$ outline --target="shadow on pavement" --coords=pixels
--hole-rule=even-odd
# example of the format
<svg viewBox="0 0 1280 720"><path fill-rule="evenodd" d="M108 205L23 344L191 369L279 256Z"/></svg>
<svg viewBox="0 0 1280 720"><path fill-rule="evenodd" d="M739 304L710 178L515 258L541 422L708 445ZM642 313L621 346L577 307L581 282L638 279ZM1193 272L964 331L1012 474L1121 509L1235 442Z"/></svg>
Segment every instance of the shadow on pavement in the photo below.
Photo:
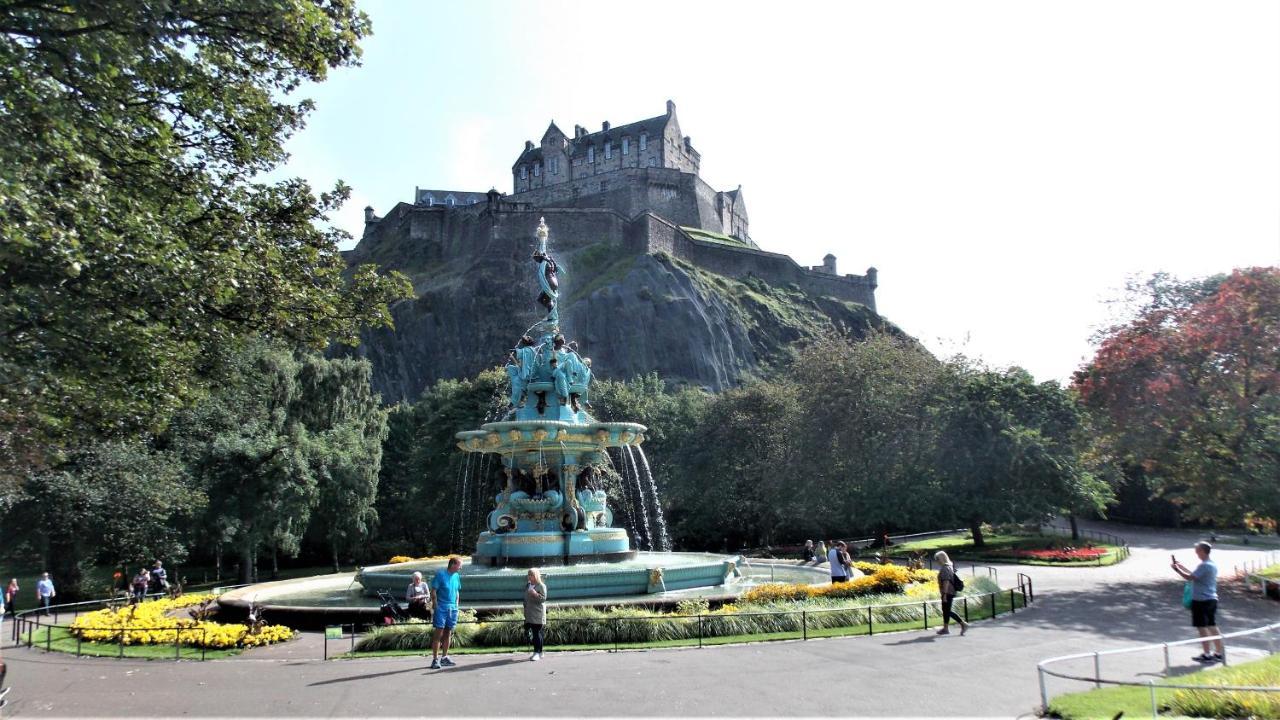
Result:
<svg viewBox="0 0 1280 720"><path fill-rule="evenodd" d="M384 672L359 675L337 678L310 683L308 687L314 687L355 681L366 680L407 673L419 672L428 669L422 665L409 668Z"/></svg>

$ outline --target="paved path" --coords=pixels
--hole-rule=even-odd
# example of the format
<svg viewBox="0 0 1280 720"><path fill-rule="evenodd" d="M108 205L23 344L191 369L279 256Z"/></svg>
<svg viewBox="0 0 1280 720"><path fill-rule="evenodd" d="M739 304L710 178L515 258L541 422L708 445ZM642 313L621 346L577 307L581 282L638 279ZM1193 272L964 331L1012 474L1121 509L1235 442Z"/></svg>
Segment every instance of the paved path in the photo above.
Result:
<svg viewBox="0 0 1280 720"><path fill-rule="evenodd" d="M1107 527L1129 538L1135 551L1129 561L1107 568L1006 568L1000 573L1006 585L1019 570L1034 577L1037 601L1029 610L976 625L966 637L939 637L930 632L677 650L551 654L541 663L528 663L525 655L460 656L458 668L432 672L421 657L322 662L315 648L284 646L267 654L203 663L82 659L30 650L6 650L15 700L8 711L13 717L84 716L676 716L1029 716L1039 701L1035 664L1046 657L1191 636L1180 600L1180 583L1167 567L1170 551L1191 562L1193 534ZM1221 622L1228 631L1280 620L1280 604L1226 591ZM1160 671L1163 661L1154 655L1113 661L1103 672L1140 677ZM1227 576L1232 564L1258 555L1242 547L1220 547L1213 554ZM1194 671L1193 650L1180 650L1173 657L1176 672Z"/></svg>

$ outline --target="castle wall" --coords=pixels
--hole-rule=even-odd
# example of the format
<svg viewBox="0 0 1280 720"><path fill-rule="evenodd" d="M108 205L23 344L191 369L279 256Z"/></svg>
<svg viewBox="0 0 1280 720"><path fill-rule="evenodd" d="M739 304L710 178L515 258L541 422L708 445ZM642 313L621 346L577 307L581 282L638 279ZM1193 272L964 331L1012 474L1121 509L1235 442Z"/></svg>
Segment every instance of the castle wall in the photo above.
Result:
<svg viewBox="0 0 1280 720"><path fill-rule="evenodd" d="M661 183L629 183L591 198L609 207L547 207L504 201L496 208L486 204L448 208L440 206L426 207L401 204L369 228L352 258L356 263L370 260L394 267L486 254L508 256L518 262L531 243L538 218L545 216L555 235L556 245L563 250L603 242L616 246L620 253L664 253L714 273L736 278L757 277L773 285L795 284L806 292L857 302L875 310L876 274L840 276L800 266L788 255L694 239L677 227L681 224L698 225L668 218L702 212L702 205L715 202L715 194L696 177L670 170L665 179L702 185L669 195ZM643 202L655 209L631 217L614 206L640 207ZM408 244L394 239L408 235Z"/></svg>
<svg viewBox="0 0 1280 720"><path fill-rule="evenodd" d="M773 285L795 284L805 291L819 295L831 296L865 305L875 311L874 292L877 280L874 274L837 276L816 272L800 266L789 256L748 248L741 248L693 239L677 227L662 218L647 214L635 221L643 224L647 245L646 251L652 253L663 252L714 273L736 278L757 277Z"/></svg>

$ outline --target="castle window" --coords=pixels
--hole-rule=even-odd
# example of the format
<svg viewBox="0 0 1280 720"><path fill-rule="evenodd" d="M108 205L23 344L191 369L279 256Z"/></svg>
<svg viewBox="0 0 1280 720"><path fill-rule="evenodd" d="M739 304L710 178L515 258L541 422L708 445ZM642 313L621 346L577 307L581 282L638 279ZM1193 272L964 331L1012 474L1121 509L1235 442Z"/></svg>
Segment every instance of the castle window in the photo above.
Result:
<svg viewBox="0 0 1280 720"><path fill-rule="evenodd" d="M559 157L553 157L550 161L551 174L559 174Z"/></svg>
<svg viewBox="0 0 1280 720"><path fill-rule="evenodd" d="M527 179L528 175L528 168L524 165L520 165L519 175L521 180Z"/></svg>
<svg viewBox="0 0 1280 720"><path fill-rule="evenodd" d="M622 154L624 155L629 154L629 137L622 137Z"/></svg>
<svg viewBox="0 0 1280 720"><path fill-rule="evenodd" d="M639 136L639 150L643 151L647 149L647 132L641 132Z"/></svg>
<svg viewBox="0 0 1280 720"><path fill-rule="evenodd" d="M455 198L450 194L446 199L446 204L451 207L456 204Z"/></svg>
<svg viewBox="0 0 1280 720"><path fill-rule="evenodd" d="M434 200L433 195L427 194L425 197L425 204L429 206L434 205Z"/></svg>
<svg viewBox="0 0 1280 720"><path fill-rule="evenodd" d="M605 159L610 159L612 156L612 145L611 141L606 141L604 145L604 149Z"/></svg>
<svg viewBox="0 0 1280 720"><path fill-rule="evenodd" d="M594 146L589 146L588 149L587 163L595 163L595 151Z"/></svg>
<svg viewBox="0 0 1280 720"><path fill-rule="evenodd" d="M540 176L540 171L541 165L540 163L534 164L533 169L533 175L536 177Z"/></svg>
<svg viewBox="0 0 1280 720"><path fill-rule="evenodd" d="M652 167L656 167L657 165L657 158L651 156L649 159L649 166Z"/></svg>

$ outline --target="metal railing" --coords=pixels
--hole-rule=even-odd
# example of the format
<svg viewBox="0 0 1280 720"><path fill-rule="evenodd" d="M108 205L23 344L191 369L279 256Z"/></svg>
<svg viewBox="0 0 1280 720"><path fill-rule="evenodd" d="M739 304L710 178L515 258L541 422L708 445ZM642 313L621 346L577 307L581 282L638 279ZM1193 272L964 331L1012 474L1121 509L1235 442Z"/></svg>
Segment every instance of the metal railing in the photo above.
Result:
<svg viewBox="0 0 1280 720"><path fill-rule="evenodd" d="M612 653L636 644L642 646L654 641L638 638L636 633L626 631L625 626L650 622L685 621L695 632L689 636L671 639L691 646L703 647L706 642L721 637L775 636L784 633L791 637L761 639L797 639L807 641L810 637L856 633L830 631L862 630L870 637L877 632L876 611L896 608L921 609L921 618L902 621L880 621L881 629L899 630L903 624L921 623L923 630L943 625L940 599L930 599L845 608L828 608L808 610L743 612L728 616L712 614L667 614L637 617L591 618L552 618L553 624L594 626L602 631L593 634L604 641L560 643L566 645L604 647ZM984 593L961 594L955 598L953 609L966 622L1012 614L1034 602L1033 582L1029 576L1019 572L1017 586ZM721 633L713 632L717 627L724 628L732 618L750 617L790 618L785 629L743 633L739 632ZM349 653L355 653L359 625L331 626L332 634L326 632L324 656L328 660L329 640L349 642ZM459 627L493 624L523 625L523 619L493 619L489 620L458 620ZM832 626L821 622L820 618L841 613L859 618L859 622ZM394 625L368 626L368 628L395 627ZM547 647L554 647L555 642L546 642Z"/></svg>
<svg viewBox="0 0 1280 720"><path fill-rule="evenodd" d="M1171 676L1170 648L1258 635L1267 635L1269 654L1276 654L1275 632L1280 631L1280 622L1242 631L1128 648L1080 653L1044 659L1037 664L1042 709L1047 711L1050 702L1046 677L1051 677L1092 684L1097 689L1104 685L1149 687L1153 719L1158 715L1157 690L1175 690L1267 692L1280 692L1280 687L1270 686L1238 686L1195 684L1157 683L1153 678L1145 681L1108 679L1102 676L1102 658L1135 653L1161 651L1164 665L1163 677L1167 679ZM1071 674L1049 669L1049 665L1092 658L1093 676ZM1228 654L1224 646L1222 663L1225 667L1228 663Z"/></svg>

